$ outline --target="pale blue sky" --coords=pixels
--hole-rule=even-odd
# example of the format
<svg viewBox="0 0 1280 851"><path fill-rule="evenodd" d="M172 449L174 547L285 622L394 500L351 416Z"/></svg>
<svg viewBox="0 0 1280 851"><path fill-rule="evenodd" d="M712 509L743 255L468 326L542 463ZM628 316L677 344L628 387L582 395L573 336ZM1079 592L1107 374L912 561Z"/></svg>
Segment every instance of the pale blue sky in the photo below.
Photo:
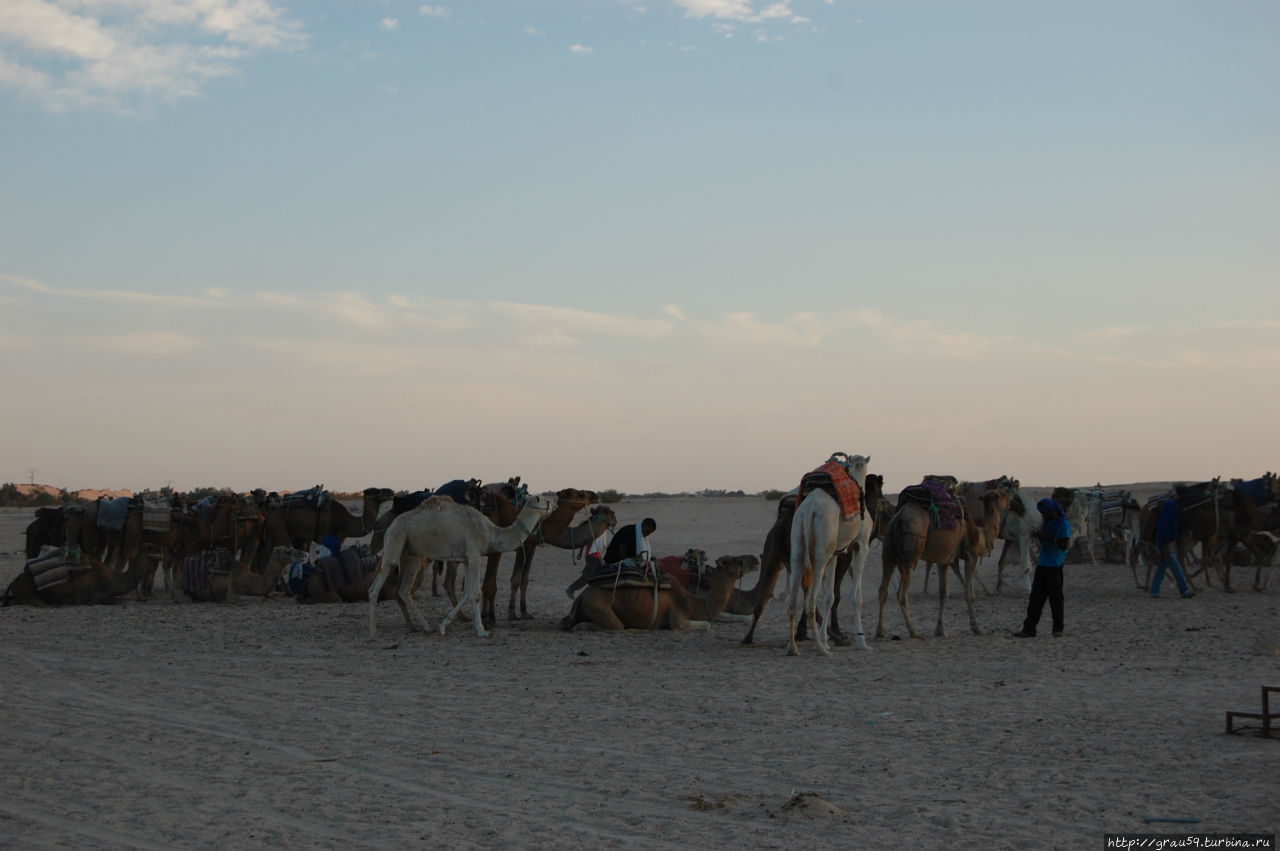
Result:
<svg viewBox="0 0 1280 851"><path fill-rule="evenodd" d="M0 5L0 350L3 358L0 479L80 487L426 487L457 477L523 477L536 489L575 487L632 491L788 487L835 450L868 454L892 491L932 471L971 479L1008 473L1034 485L1258 475L1274 467L1280 334L1280 109L1280 5L1262 2L904 2L697 0L650 2L237 2L233 0L4 0Z"/></svg>

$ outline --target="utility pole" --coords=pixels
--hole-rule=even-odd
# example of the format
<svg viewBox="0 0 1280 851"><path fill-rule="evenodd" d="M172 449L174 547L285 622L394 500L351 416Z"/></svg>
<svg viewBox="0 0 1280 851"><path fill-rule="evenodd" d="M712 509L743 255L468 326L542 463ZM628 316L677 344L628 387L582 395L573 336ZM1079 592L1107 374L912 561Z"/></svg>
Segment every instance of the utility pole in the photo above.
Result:
<svg viewBox="0 0 1280 851"><path fill-rule="evenodd" d="M30 483L33 487L35 483L35 477L37 470L36 468L27 468L26 472L27 472L29 479L29 485Z"/></svg>

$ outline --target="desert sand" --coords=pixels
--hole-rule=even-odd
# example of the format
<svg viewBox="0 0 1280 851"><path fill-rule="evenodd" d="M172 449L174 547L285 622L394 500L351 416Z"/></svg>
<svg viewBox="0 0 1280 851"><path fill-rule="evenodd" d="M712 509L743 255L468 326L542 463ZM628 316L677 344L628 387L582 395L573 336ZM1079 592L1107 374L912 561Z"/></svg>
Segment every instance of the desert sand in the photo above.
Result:
<svg viewBox="0 0 1280 851"><path fill-rule="evenodd" d="M0 766L0 846L28 848L601 848L1099 847L1107 832L1276 832L1280 741L1224 733L1224 709L1258 707L1260 683L1280 683L1280 582L1260 594L1244 574L1230 595L1218 583L1183 601L1169 581L1160 600L1149 600L1122 564L1069 564L1066 575L1066 636L1013 639L1026 609L1020 586L977 597L983 635L971 635L960 586L951 582L945 636L910 641L892 595L884 614L890 639L872 641L870 653L840 646L826 659L805 642L801 658L787 658L785 604L771 602L751 647L739 644L747 625L717 622L708 632L559 632L570 602L562 591L579 570L567 552L542 548L534 561L528 622L505 620L510 555L503 562L496 630L481 641L466 622L452 625L447 636L410 634L393 602L379 605L377 640L367 637L368 605L303 606L286 597L224 605L174 602L162 591L151 602L57 609L0 608ZM776 504L757 498L628 500L614 506L622 523L655 517L660 555L702 546L710 555L759 553ZM7 584L23 567L23 531L32 510L0 511L0 580ZM911 601L914 619L930 633L937 611L936 578L924 596L917 568ZM881 555L875 550L863 582L865 628L875 632ZM433 624L448 610L427 592L418 601ZM850 590L846 584L841 623L851 629ZM993 558L979 572L994 591Z"/></svg>

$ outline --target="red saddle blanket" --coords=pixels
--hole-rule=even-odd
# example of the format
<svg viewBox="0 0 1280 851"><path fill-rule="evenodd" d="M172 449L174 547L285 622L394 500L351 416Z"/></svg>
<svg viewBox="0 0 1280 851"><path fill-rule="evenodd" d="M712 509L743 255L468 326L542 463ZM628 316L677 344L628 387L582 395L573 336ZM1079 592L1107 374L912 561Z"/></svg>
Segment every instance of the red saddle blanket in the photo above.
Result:
<svg viewBox="0 0 1280 851"><path fill-rule="evenodd" d="M849 517L860 512L861 506L861 492L858 484L839 461L830 460L821 466L802 477L796 504L802 503L808 493L820 488L826 490L837 500L844 517Z"/></svg>

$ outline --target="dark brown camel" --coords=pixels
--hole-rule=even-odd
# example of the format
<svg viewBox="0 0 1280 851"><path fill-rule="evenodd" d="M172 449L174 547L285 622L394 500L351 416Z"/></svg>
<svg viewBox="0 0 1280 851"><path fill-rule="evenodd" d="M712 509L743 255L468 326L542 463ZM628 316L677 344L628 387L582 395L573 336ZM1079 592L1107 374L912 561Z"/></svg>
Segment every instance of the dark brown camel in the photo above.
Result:
<svg viewBox="0 0 1280 851"><path fill-rule="evenodd" d="M364 536L373 532L381 504L394 496L390 489L370 487L363 490L361 514L356 515L344 504L327 491L323 491L314 497L284 498L281 507L287 536L291 545L299 549L308 549L313 542L320 542L332 534L341 539Z"/></svg>
<svg viewBox="0 0 1280 851"><path fill-rule="evenodd" d="M10 584L3 597L2 605L73 605L110 603L135 589L146 570L146 558L136 558L128 563L123 573L115 573L99 559L85 559L81 562L66 565L65 575L61 580L39 588L31 571L45 565L29 565ZM65 553L56 553L49 557L50 562L65 563Z"/></svg>

